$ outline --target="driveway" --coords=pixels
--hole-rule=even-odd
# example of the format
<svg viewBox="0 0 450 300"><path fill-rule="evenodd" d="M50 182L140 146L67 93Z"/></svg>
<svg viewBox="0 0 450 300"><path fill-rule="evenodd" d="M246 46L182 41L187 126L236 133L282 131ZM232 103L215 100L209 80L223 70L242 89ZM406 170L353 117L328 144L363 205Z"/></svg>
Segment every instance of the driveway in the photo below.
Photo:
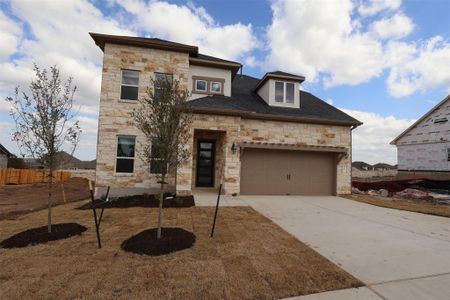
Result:
<svg viewBox="0 0 450 300"><path fill-rule="evenodd" d="M450 219L410 212L378 207L337 197L279 196L239 196L240 200L246 203L270 219L300 240L308 244L324 256L367 284L369 288L321 294L307 296L303 299L429 299L450 299Z"/></svg>

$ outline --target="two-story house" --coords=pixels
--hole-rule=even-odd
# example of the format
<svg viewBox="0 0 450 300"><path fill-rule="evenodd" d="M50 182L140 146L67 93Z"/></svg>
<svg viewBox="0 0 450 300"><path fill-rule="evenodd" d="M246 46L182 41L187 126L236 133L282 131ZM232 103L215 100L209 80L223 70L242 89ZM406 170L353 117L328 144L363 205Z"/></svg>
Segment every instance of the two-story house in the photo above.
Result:
<svg viewBox="0 0 450 300"><path fill-rule="evenodd" d="M398 176L403 177L407 177L412 175L420 177L426 177L438 179L450 179L450 95L449 95L419 119L390 143L397 146L398 164Z"/></svg>
<svg viewBox="0 0 450 300"><path fill-rule="evenodd" d="M151 38L119 36L91 33L91 37L104 53L102 82L99 113L96 178L97 192L101 193L107 186L111 186L116 194L149 193L157 189L158 168L145 162L139 154L142 149L144 136L134 124L130 114L136 107L137 99L145 94L147 88L158 90L158 86L150 86L151 79L168 78L179 80L181 85L189 90L193 117L190 140L187 146L193 155L169 177L170 187L180 194L189 194L196 188L216 188L222 182L225 194L273 194L328 195L351 193L351 153L352 129L362 123L309 93L299 90L304 77L279 71L265 73L262 79L240 74L242 67L240 63L201 54L198 47Z"/></svg>

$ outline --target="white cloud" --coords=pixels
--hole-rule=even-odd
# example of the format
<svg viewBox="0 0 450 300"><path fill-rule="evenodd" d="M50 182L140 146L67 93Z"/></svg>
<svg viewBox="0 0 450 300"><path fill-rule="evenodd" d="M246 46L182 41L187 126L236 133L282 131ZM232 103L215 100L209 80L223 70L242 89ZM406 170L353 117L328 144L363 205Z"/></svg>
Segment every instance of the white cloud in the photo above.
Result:
<svg viewBox="0 0 450 300"><path fill-rule="evenodd" d="M407 42L400 40L410 34L414 28L414 22L401 11L401 1L373 1L363 4L349 0L335 1L307 0L276 0L272 3L273 21L267 29L267 38L269 53L265 62L265 69L280 69L290 72L304 74L310 83L322 85L326 88L341 85L355 85L363 83L381 75L384 70L389 73L386 83L390 94L396 97L404 97L418 91L450 85L450 44L438 35L425 41ZM389 17L375 15L383 10L389 10ZM356 8L363 16L354 15Z"/></svg>
<svg viewBox="0 0 450 300"><path fill-rule="evenodd" d="M399 13L389 18L384 18L373 23L371 29L377 36L383 39L389 39L387 38L397 39L402 38L408 35L413 31L414 25L411 19L403 14Z"/></svg>
<svg viewBox="0 0 450 300"><path fill-rule="evenodd" d="M387 81L389 93L393 96L398 97L402 97L410 95L418 91L424 91L431 88L435 88L441 86L450 86L450 52L450 42L444 41L442 37L438 36L419 44L412 44L408 46L407 55L408 58L393 66L389 74Z"/></svg>
<svg viewBox="0 0 450 300"><path fill-rule="evenodd" d="M358 20L352 20L353 4L350 0L334 1L291 0L287 1L276 1L272 4L273 16L272 23L267 30L267 34L270 51L267 63L271 66L295 73L301 72L306 75L308 81L317 81L322 74L325 86L332 86L344 84L355 85L366 81L381 74L384 66L383 48L381 43L369 32L362 32L358 29L362 26Z"/></svg>
<svg viewBox="0 0 450 300"><path fill-rule="evenodd" d="M31 30L27 38L22 37L19 46L17 41L15 49L9 50L7 55L18 54L18 57L8 62L0 62L0 98L12 93L15 86L19 85L23 88L27 87L34 74L32 70L34 62L43 67L47 67L55 64L59 66L64 78L74 76L74 82L78 87L75 97L75 106L81 106L85 111L93 109L85 108L98 106L101 76L102 53L94 43L88 34L89 31L98 31L106 33L127 34L133 34L133 32L123 28L116 21L106 17L94 6L86 1L60 1L56 6L54 1L47 0L34 2L26 1L16 1L11 3L11 11L19 21L14 23L11 19L6 19L0 23L9 25L5 27L0 24L0 37L2 37L3 28L11 28L10 33L19 36L25 23Z"/></svg>
<svg viewBox="0 0 450 300"><path fill-rule="evenodd" d="M190 2L188 6L172 4L162 1L151 1L147 3L139 0L121 0L116 3L121 6L136 19L134 26L138 29L146 32L153 36L188 44L197 45L202 53L218 56L223 58L234 59L244 58L252 49L258 46L258 42L253 33L251 24L244 24L238 23L226 25L220 25L209 15L203 7L197 7Z"/></svg>
<svg viewBox="0 0 450 300"><path fill-rule="evenodd" d="M12 54L17 51L17 49L22 33L21 27L12 20L5 15L1 10L0 12L0 46L1 44L0 51L0 62L5 60Z"/></svg>
<svg viewBox="0 0 450 300"><path fill-rule="evenodd" d="M402 0L368 0L370 1L365 1L360 7L359 5L358 11L361 15L365 16L369 16L374 15L382 11L387 10L395 10L399 8L401 4Z"/></svg>
<svg viewBox="0 0 450 300"><path fill-rule="evenodd" d="M353 161L364 161L371 164L382 162L393 164L397 164L397 156L396 147L389 144L392 140L412 124L416 120L403 119L399 119L392 116L385 117L374 113L358 111L346 109L342 109L343 111L364 123L364 124L353 131Z"/></svg>

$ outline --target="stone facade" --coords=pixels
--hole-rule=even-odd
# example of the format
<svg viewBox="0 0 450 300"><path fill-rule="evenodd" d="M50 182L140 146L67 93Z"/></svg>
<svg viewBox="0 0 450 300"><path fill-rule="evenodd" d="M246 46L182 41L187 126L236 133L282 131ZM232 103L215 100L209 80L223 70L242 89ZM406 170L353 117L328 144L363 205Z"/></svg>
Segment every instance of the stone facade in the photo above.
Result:
<svg viewBox="0 0 450 300"><path fill-rule="evenodd" d="M351 148L351 127L343 126L324 125L247 119L241 117L195 114L192 130L207 130L221 132L225 132L221 142L223 159L221 170L223 173L219 175L222 179L225 194L240 193L240 150L233 154L231 148L234 142L237 146L242 142L261 142L280 143L296 145L323 146L330 146ZM195 172L191 171L195 168L195 154L192 159L184 163L177 172L177 191L181 194L188 194L194 186ZM338 162L336 181L338 194L346 194L351 192L351 154L349 150L349 155ZM191 143L187 146L195 153L195 143L193 138Z"/></svg>
<svg viewBox="0 0 450 300"><path fill-rule="evenodd" d="M158 177L149 172L149 165L141 156L145 136L134 125L131 113L136 107L136 101L120 101L121 77L121 69L139 70L139 97L144 96L155 72L173 74L174 79L179 80L182 86L187 88L189 69L189 58L187 53L120 45L106 44L104 48L103 72L99 116L97 152L96 183L97 193L101 193L107 186L111 186L114 195L114 188L126 188L134 193L152 192L159 188ZM191 130L190 142L186 146L193 155L168 177L169 186L181 194L190 194L195 185L196 147L198 139L215 139L216 145L215 187L222 183L226 194L240 193L240 151L233 153L231 149L233 144L238 145L242 142L267 142L300 145L345 147L350 152L337 163L337 194L351 193L351 130L349 126L340 126L248 119L234 116L195 114ZM135 136L136 143L133 174L116 174L115 169L117 145L117 139L119 135Z"/></svg>
<svg viewBox="0 0 450 300"><path fill-rule="evenodd" d="M139 83L139 97L144 96L150 85L154 72L173 74L173 78L179 80L182 87L187 88L187 77L189 66L189 58L187 53L169 51L121 45L106 44L104 51L103 72L99 114L97 150L96 187L103 188L107 186L116 187L130 187L144 190L160 188L157 183L157 176L149 173L149 164L138 154L142 152L145 135L134 125L131 113L136 107L137 102L120 100L121 78L121 69L140 70ZM128 135L136 137L136 153L133 174L115 174L115 168L117 140L117 135ZM176 183L174 176L170 176L169 182L172 186Z"/></svg>

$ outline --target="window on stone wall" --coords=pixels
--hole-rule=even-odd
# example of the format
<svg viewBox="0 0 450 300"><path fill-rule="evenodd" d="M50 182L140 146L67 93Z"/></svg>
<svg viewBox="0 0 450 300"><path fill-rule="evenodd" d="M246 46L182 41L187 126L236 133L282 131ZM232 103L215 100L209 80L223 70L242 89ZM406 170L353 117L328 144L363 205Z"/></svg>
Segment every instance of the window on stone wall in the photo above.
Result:
<svg viewBox="0 0 450 300"><path fill-rule="evenodd" d="M118 136L117 139L116 167L115 169L116 173L134 173L135 144L135 136Z"/></svg>
<svg viewBox="0 0 450 300"><path fill-rule="evenodd" d="M160 97L162 90L162 85L166 82L170 84L172 84L173 80L173 75L164 73L155 73L154 90L154 97L156 98Z"/></svg>
<svg viewBox="0 0 450 300"><path fill-rule="evenodd" d="M137 100L138 98L139 80L139 71L131 70L122 70L121 88L120 99L125 100Z"/></svg>
<svg viewBox="0 0 450 300"><path fill-rule="evenodd" d="M153 174L161 174L165 167L166 168L167 168L167 164L160 158L161 156L156 145L152 144L151 149L151 157L152 155L150 166L150 173Z"/></svg>
<svg viewBox="0 0 450 300"><path fill-rule="evenodd" d="M446 149L448 150L448 154L447 152L448 156L447 158L449 162L450 160L450 148Z"/></svg>

